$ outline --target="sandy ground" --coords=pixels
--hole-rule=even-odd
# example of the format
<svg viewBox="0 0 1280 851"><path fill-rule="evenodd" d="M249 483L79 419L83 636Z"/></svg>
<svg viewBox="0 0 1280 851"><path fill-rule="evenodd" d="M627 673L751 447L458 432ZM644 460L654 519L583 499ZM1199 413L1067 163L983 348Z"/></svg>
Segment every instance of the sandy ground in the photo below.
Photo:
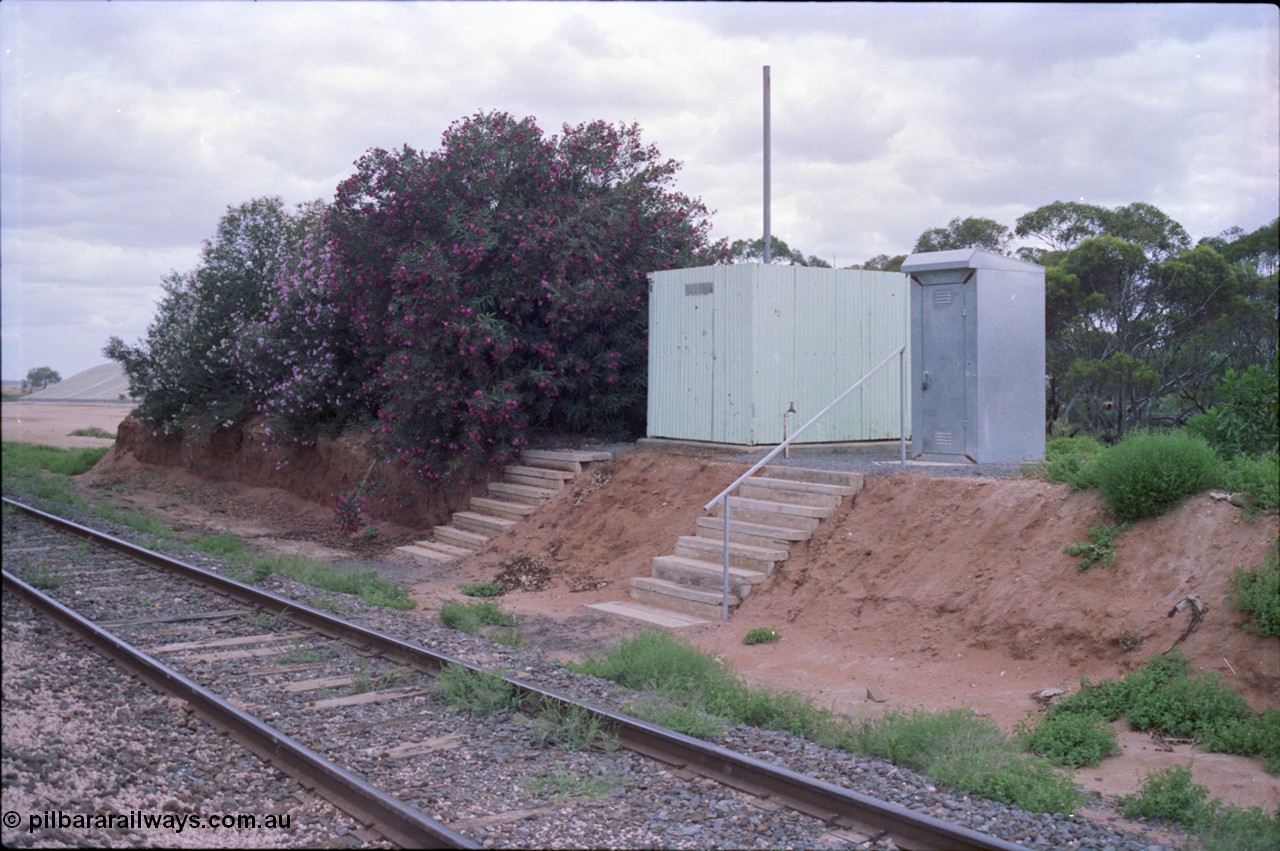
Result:
<svg viewBox="0 0 1280 851"><path fill-rule="evenodd" d="M72 431L94 428L100 428L114 435L120 422L128 416L132 406L121 404L71 404L7 401L0 404L2 415L0 430L4 441L26 442L71 448L80 447L110 447L113 443L113 439L72 435Z"/></svg>
<svg viewBox="0 0 1280 851"><path fill-rule="evenodd" d="M1203 622L1179 645L1198 667L1218 674L1257 708L1280 703L1280 642L1244 633L1225 599L1226 580L1236 567L1261 564L1264 550L1280 531L1275 514L1245 523L1236 508L1203 495L1163 517L1139 524L1120 536L1116 564L1081 572L1062 549L1106 517L1095 496L1032 480L945 479L910 473L874 479L757 591L727 623L715 619L677 631L755 685L802 692L820 705L859 718L893 709L969 707L1009 729L1039 711L1032 694L1046 688L1077 689L1081 679L1116 679L1179 641L1187 617L1168 614L1177 602L1194 594L1209 607ZM587 603L626 599L628 578L647 574L652 557L671 553L677 536L691 534L702 503L746 468L719 458L636 451L575 482L550 505L475 556L449 568L425 567L394 558L380 562L382 572L410 585L422 611L429 615L446 599L461 599L457 585L519 570L546 578L541 590L508 592L501 605L522 616L526 643L564 659L599 650L644 625L584 608ZM123 500L190 528L229 529L260 544L361 566L371 553L346 550L333 532L331 508L309 504L258 483L210 483L177 470L137 464L125 457L106 461L84 479L84 488L114 491ZM1110 795L1135 792L1149 772L1181 762L1224 803L1280 809L1280 779L1264 773L1258 760L1214 754L1121 730L1122 755L1076 773L1080 785ZM64 445L93 438L66 438L67 431L94 425L111 430L119 408L4 404L4 438ZM775 627L782 637L777 644L745 646L741 638L755 626ZM379 539L390 545L426 535L426 531L381 525Z"/></svg>

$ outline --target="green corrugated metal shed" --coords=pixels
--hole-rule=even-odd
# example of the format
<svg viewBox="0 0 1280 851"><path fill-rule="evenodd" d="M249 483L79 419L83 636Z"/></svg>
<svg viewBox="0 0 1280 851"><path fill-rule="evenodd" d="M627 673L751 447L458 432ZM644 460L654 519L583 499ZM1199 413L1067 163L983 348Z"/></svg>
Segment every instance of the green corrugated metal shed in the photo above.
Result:
<svg viewBox="0 0 1280 851"><path fill-rule="evenodd" d="M753 264L741 264L655 272L650 275L648 436L739 445L775 444L783 440L783 413L794 403L789 429L796 430L898 347L907 344L909 299L906 276L899 273ZM899 388L897 370L891 364L799 438L802 443L880 440L899 438Z"/></svg>

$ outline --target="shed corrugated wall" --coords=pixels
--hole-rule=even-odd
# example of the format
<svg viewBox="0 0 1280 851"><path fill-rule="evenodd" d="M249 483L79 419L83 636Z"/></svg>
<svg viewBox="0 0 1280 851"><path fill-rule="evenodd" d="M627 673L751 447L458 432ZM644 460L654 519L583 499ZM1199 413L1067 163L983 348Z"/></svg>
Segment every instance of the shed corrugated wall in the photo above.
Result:
<svg viewBox="0 0 1280 851"><path fill-rule="evenodd" d="M893 350L907 342L908 290L904 274L749 264L658 272L650 276L650 344L648 430L650 436L746 445L773 444L782 440L783 414L793 402L796 412L789 421L793 432ZM897 369L889 366L804 434L801 443L898 438L899 400Z"/></svg>

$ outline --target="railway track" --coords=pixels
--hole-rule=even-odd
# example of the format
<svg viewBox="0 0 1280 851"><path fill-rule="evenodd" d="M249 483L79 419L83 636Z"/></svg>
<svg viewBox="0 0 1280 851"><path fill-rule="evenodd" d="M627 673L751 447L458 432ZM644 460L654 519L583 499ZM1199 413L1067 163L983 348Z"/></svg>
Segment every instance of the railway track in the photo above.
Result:
<svg viewBox="0 0 1280 851"><path fill-rule="evenodd" d="M540 845L595 847L615 842L592 825L610 818L626 819L632 797L638 807L659 788L692 784L701 798L718 801L719 821L742 824L744 848L766 836L766 844L958 849L1014 849L1015 844L640 721L604 706L363 627L316 608L242 583L6 499L27 530L11 551L64 555L36 559L24 569L27 581L10 574L10 530L6 528L5 588L31 601L62 625L145 681L189 701L203 716L395 843L407 847L528 847ZM512 696L513 709L481 725L448 709L437 686L446 672L463 672L481 682L499 681ZM446 789L437 780L439 760L475 763L478 783L487 774L478 767L498 761L519 766L508 808L500 812L473 809L470 799L493 800L467 788L466 773L450 769ZM575 776L621 792L582 794L582 783L566 783L567 793L548 797L533 790ZM546 745L586 726L598 746L569 751ZM674 814L669 837L635 836L632 844L679 846L683 828ZM36 532L34 522L58 532ZM67 545L67 534L87 542ZM716 783L737 791L713 792ZM56 586L47 595L34 585Z"/></svg>

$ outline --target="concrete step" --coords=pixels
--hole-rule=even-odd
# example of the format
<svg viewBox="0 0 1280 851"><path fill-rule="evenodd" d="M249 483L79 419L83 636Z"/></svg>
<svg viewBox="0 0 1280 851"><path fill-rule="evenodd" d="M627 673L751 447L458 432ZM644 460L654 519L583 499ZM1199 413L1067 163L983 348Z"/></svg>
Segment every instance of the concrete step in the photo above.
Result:
<svg viewBox="0 0 1280 851"><path fill-rule="evenodd" d="M764 572L768 574L772 572L776 564L787 559L789 552L785 548L752 546L731 541L729 551L730 565ZM676 542L675 551L676 555L712 562L721 563L723 556L723 538L715 538L692 536L682 536Z"/></svg>
<svg viewBox="0 0 1280 851"><path fill-rule="evenodd" d="M849 494L855 494L862 488L863 474L849 471L816 470L797 467L767 465L758 472L758 477L769 479L780 479L796 482L831 485L841 488L852 489Z"/></svg>
<svg viewBox="0 0 1280 851"><path fill-rule="evenodd" d="M452 517L452 524L468 531L475 531L492 537L509 531L517 525L518 521L507 518L473 512L455 512Z"/></svg>
<svg viewBox="0 0 1280 851"><path fill-rule="evenodd" d="M742 483L735 495L745 498L783 502L829 509L832 514L836 511L844 498L844 494L814 492L790 487L791 483L785 480L762 479L754 477Z"/></svg>
<svg viewBox="0 0 1280 851"><path fill-rule="evenodd" d="M652 577L633 577L630 581L629 596L635 600L680 612L712 619L719 616L722 605L722 593L696 588ZM728 604L731 609L741 604L741 599L731 594L728 599Z"/></svg>
<svg viewBox="0 0 1280 851"><path fill-rule="evenodd" d="M537 511L537 506L532 504L485 497L473 497L469 503L469 508L480 513L516 520L529 516Z"/></svg>
<svg viewBox="0 0 1280 851"><path fill-rule="evenodd" d="M507 482L493 482L488 485L488 491L492 494L496 494L509 499L526 503L535 507L556 495L557 489L538 486L532 486Z"/></svg>
<svg viewBox="0 0 1280 851"><path fill-rule="evenodd" d="M520 453L522 461L530 462L551 460L556 461L567 461L579 463L605 462L613 459L612 453L600 451L582 450L525 450Z"/></svg>
<svg viewBox="0 0 1280 851"><path fill-rule="evenodd" d="M743 520L731 517L729 525L731 539L759 546L768 546L770 542L776 542L772 545L789 545L790 542L807 540L811 537L812 531L788 527L782 527ZM723 537L724 525L723 518L704 516L696 519L696 534L701 537Z"/></svg>
<svg viewBox="0 0 1280 851"><path fill-rule="evenodd" d="M724 580L723 564L673 555L653 557L651 576L681 584L718 591L722 589ZM764 572L731 566L728 572L730 593L745 599L749 594L753 585L763 582L768 576Z"/></svg>
<svg viewBox="0 0 1280 851"><path fill-rule="evenodd" d="M436 539L445 543L475 551L486 545L493 536L451 526L435 526L432 533Z"/></svg>

